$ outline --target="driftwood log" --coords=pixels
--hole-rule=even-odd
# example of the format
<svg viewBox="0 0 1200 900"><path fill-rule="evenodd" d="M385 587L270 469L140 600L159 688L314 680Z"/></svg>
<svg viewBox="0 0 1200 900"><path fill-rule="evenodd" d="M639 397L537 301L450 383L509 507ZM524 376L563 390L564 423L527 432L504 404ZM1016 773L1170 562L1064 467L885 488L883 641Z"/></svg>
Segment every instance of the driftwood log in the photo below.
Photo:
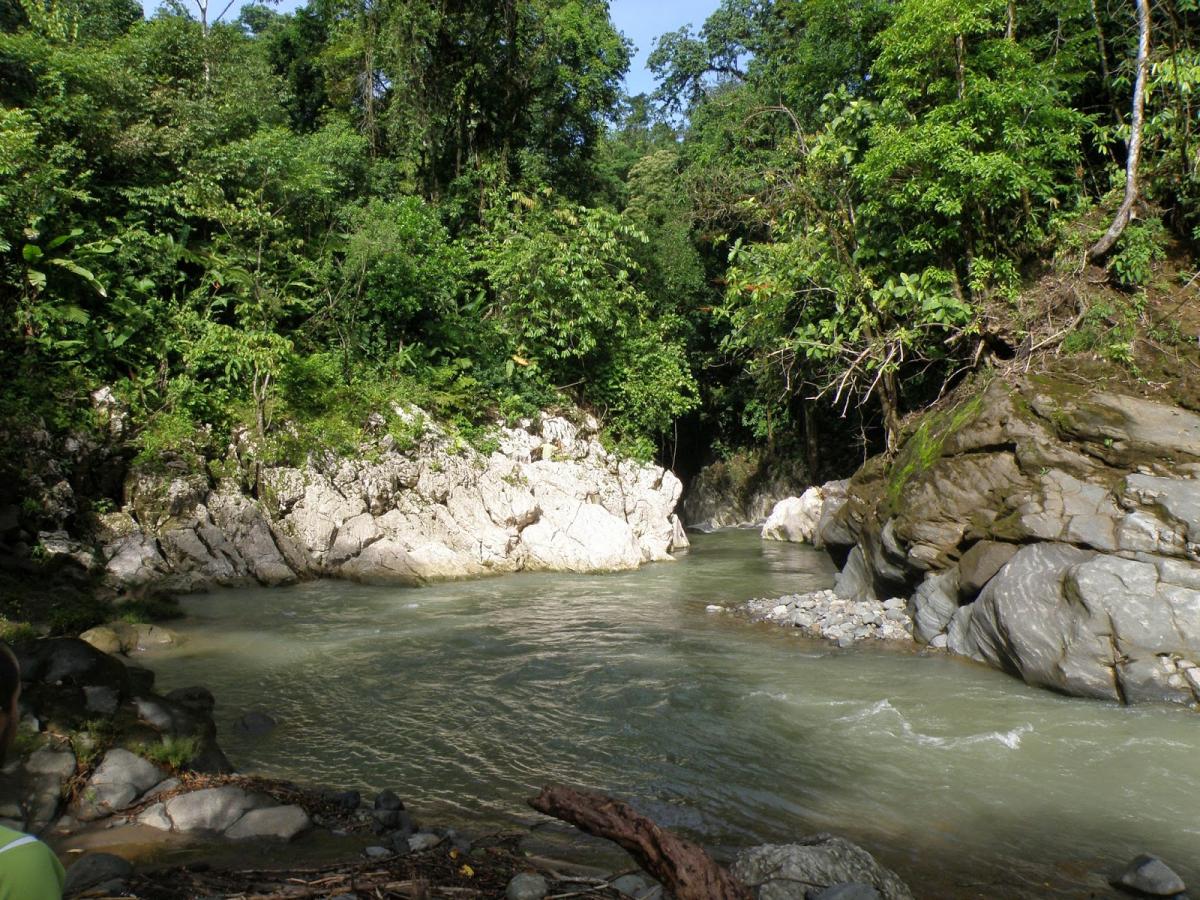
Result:
<svg viewBox="0 0 1200 900"><path fill-rule="evenodd" d="M751 900L751 891L711 859L702 848L661 827L623 802L599 793L580 791L557 785L548 785L528 803L537 811L569 823L592 835L613 841L631 854L641 867L656 879L679 900Z"/></svg>

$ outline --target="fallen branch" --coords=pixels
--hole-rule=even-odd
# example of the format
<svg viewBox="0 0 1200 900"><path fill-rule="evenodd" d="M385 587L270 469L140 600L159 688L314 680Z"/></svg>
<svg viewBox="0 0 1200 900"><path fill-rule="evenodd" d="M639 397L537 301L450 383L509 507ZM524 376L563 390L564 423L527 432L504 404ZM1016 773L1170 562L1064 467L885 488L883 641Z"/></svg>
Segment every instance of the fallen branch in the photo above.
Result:
<svg viewBox="0 0 1200 900"><path fill-rule="evenodd" d="M599 793L579 791L559 785L544 786L538 797L529 800L530 806L538 811L567 822L590 834L613 841L630 853L641 866L679 900L751 900L750 890L713 861L702 848L661 827L625 803Z"/></svg>

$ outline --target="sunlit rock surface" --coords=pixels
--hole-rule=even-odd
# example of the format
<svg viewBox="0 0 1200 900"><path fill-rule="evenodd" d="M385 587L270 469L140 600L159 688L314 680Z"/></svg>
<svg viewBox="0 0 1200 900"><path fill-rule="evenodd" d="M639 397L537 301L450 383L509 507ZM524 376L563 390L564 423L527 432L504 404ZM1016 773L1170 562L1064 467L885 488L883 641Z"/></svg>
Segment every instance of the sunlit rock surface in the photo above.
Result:
<svg viewBox="0 0 1200 900"><path fill-rule="evenodd" d="M907 596L918 639L1005 669L1032 683L1064 692L1125 702L1166 700L1194 705L1200 696L1200 415L1178 407L1047 378L1028 379L1011 386L997 379L973 399L923 417L912 427L894 461L872 460L850 480L847 504L817 528L821 539L848 554L836 591L854 599Z"/></svg>
<svg viewBox="0 0 1200 900"><path fill-rule="evenodd" d="M598 442L594 427L577 427L562 417L544 416L522 428L500 428L496 450L486 455L426 423L412 446L402 447L387 434L352 458L313 455L303 468L275 467L261 470L257 499L228 479L212 485L202 476L173 477L135 473L127 484L125 508L103 518L102 552L109 579L122 586L155 585L185 591L240 584L280 584L320 575L374 582L411 583L525 570L588 572L627 569L665 558L688 543L674 511L682 487L671 471L612 455ZM417 409L404 410L414 422L429 422Z"/></svg>

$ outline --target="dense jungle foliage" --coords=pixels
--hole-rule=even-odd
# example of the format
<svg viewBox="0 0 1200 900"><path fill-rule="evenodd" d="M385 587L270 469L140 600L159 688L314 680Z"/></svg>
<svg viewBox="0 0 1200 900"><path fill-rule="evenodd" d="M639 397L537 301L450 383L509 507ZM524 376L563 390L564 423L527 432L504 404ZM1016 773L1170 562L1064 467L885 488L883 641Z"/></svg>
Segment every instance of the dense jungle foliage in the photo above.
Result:
<svg viewBox="0 0 1200 900"><path fill-rule="evenodd" d="M130 409L131 433L143 461L221 456L239 428L268 456L354 445L369 414L416 400L479 439L487 422L566 402L594 409L625 447L671 460L682 429L701 453L764 442L803 445L830 427L881 446L894 437L901 415L931 400L965 370L1021 352L1022 328L994 325L1046 259L1081 267L1089 245L1110 222L1124 189L1135 86L1146 100L1136 215L1105 260L1120 288L1135 296L1169 239L1185 249L1199 227L1200 17L1197 0L1156 0L1148 11L1150 51L1138 81L1139 0L725 0L702 28L663 35L650 59L661 85L653 97L622 95L631 50L601 0L314 0L288 15L254 4L226 23L206 3L169 2L147 21L135 0L0 0L0 351L3 418L66 430L88 419L90 391L107 384Z"/></svg>

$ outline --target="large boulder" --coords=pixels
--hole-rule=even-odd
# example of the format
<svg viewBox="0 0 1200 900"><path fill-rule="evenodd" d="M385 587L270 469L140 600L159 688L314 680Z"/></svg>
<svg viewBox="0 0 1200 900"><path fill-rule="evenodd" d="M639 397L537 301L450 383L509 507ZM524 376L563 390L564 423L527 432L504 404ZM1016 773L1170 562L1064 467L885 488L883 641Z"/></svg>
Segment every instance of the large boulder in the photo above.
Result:
<svg viewBox="0 0 1200 900"><path fill-rule="evenodd" d="M762 529L761 535L764 540L773 540L803 543L813 543L820 523L824 501L824 494L821 487L809 487L800 497L789 497L779 501L772 510Z"/></svg>
<svg viewBox="0 0 1200 900"><path fill-rule="evenodd" d="M160 783L165 777L163 770L143 758L123 749L114 749L109 751L93 773L75 806L73 813L79 820L88 821L104 817L125 808L149 789Z"/></svg>
<svg viewBox="0 0 1200 900"><path fill-rule="evenodd" d="M822 833L785 845L763 845L746 850L739 854L731 870L734 876L754 891L758 900L803 900L835 885L854 883L871 885L886 900L912 900L912 894L899 876L879 863L864 849L842 838Z"/></svg>
<svg viewBox="0 0 1200 900"><path fill-rule="evenodd" d="M240 820L247 811L261 805L261 800L233 784L178 795L165 803L163 811L177 832L224 832Z"/></svg>
<svg viewBox="0 0 1200 900"><path fill-rule="evenodd" d="M898 595L909 596L918 639L998 666L1035 684L1074 694L1131 702L1145 699L1200 703L1200 691L1189 673L1200 656L1200 433L1200 415L1163 404L1042 377L1010 384L998 379L959 405L926 414L912 425L894 459L873 458L849 482L846 502L820 530L849 551L836 587L840 595L860 599Z"/></svg>

